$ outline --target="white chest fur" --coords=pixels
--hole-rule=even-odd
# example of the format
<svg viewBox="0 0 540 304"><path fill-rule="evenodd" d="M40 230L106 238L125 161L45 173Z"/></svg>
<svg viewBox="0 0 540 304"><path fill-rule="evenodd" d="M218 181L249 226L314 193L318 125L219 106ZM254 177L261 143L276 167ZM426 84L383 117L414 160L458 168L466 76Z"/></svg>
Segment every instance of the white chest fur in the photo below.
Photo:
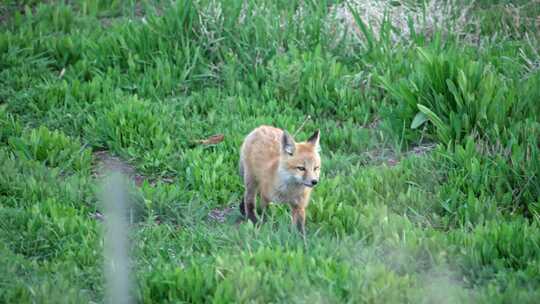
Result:
<svg viewBox="0 0 540 304"><path fill-rule="evenodd" d="M275 184L276 186L273 190L271 200L275 203L290 203L295 204L301 200L304 194L304 186L301 180L297 179L299 178L283 170L280 170L277 175L278 180Z"/></svg>

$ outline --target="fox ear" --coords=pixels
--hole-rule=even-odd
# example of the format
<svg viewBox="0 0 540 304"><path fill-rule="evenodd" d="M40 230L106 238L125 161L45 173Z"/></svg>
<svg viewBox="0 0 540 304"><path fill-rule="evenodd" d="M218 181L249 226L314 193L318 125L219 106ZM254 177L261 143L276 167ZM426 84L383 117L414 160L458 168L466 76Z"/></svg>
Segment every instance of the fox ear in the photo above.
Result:
<svg viewBox="0 0 540 304"><path fill-rule="evenodd" d="M294 154L295 150L295 143L293 139L287 131L284 131L282 137L282 146L283 152L287 153L287 154L292 156Z"/></svg>
<svg viewBox="0 0 540 304"><path fill-rule="evenodd" d="M319 147L320 131L319 129L314 132L314 134L306 141L316 147L318 149Z"/></svg>

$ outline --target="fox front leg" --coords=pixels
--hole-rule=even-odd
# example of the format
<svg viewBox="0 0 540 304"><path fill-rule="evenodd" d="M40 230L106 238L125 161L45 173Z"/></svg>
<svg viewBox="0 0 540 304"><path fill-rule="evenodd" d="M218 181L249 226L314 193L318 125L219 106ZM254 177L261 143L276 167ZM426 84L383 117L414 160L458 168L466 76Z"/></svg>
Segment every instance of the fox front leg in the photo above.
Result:
<svg viewBox="0 0 540 304"><path fill-rule="evenodd" d="M292 225L296 227L302 235L304 238L305 236L305 207L296 206L292 206Z"/></svg>
<svg viewBox="0 0 540 304"><path fill-rule="evenodd" d="M261 216L261 220L264 224L265 223L268 221L269 214L268 216L268 207L271 201L270 199L261 194L260 196L261 200L261 208L262 212Z"/></svg>

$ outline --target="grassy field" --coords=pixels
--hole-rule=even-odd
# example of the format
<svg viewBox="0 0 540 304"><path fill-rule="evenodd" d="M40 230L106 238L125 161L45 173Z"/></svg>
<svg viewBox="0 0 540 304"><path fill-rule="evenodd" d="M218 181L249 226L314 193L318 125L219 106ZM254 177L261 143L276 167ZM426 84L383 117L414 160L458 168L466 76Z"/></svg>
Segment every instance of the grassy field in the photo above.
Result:
<svg viewBox="0 0 540 304"><path fill-rule="evenodd" d="M131 294L135 302L296 303L539 303L540 294L540 1L504 0L285 1L99 1L6 1L0 7L0 303L107 303L104 235L108 216L101 195L104 173L113 167L128 175ZM307 211L307 245L290 225L289 209L280 205L271 206L268 222L258 227L240 220L238 206L244 189L238 173L239 148L244 136L259 124L271 124L293 132L311 115L296 139L302 140L320 127L323 164L321 179ZM221 133L224 141L208 144L201 141Z"/></svg>

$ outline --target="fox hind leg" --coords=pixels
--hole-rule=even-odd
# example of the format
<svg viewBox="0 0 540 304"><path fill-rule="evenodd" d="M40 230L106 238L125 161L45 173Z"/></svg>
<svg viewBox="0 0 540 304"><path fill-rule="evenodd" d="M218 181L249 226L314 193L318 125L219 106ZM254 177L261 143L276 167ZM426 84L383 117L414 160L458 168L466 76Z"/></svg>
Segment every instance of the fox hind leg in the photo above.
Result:
<svg viewBox="0 0 540 304"><path fill-rule="evenodd" d="M257 186L255 180L247 174L244 174L244 179L245 191L244 195L243 200L240 204L239 208L242 215L250 220L255 224L257 223L257 218L255 212L255 204L257 192Z"/></svg>
<svg viewBox="0 0 540 304"><path fill-rule="evenodd" d="M243 196L239 205L239 210L241 214L241 215L245 217L246 214L245 209L245 204L244 202L245 200Z"/></svg>

